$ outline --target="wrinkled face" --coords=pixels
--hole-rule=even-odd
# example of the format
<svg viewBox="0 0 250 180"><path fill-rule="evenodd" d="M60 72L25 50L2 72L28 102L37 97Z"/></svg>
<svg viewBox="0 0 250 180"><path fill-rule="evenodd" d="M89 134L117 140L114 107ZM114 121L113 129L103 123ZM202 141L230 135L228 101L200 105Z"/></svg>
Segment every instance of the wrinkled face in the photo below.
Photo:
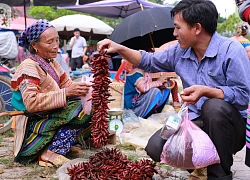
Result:
<svg viewBox="0 0 250 180"><path fill-rule="evenodd" d="M42 57L45 58L54 58L57 56L57 52L59 47L59 37L57 32L55 28L51 27L51 28L46 29L41 35L39 39L39 42L35 43L31 43L34 49L37 49L37 54Z"/></svg>
<svg viewBox="0 0 250 180"><path fill-rule="evenodd" d="M76 35L77 39L80 35L80 32L79 31L75 31L74 34L75 37Z"/></svg>
<svg viewBox="0 0 250 180"><path fill-rule="evenodd" d="M175 27L173 35L174 35L180 44L181 49L182 48L184 48L193 47L191 46L195 43L196 35L196 28L194 27L190 27L190 25L185 22L182 16L181 12L179 13L177 13L174 17L174 23Z"/></svg>

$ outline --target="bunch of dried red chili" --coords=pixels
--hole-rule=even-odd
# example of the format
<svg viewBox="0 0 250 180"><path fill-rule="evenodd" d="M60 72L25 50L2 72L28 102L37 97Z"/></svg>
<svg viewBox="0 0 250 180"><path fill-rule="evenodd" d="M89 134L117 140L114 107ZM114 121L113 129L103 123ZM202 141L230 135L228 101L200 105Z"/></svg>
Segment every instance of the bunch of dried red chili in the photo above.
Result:
<svg viewBox="0 0 250 180"><path fill-rule="evenodd" d="M98 180L150 180L157 171L154 169L155 163L149 160L142 160L134 162L127 159L127 157L120 152L119 149L112 149L104 148L99 152L94 155L89 157L89 162L83 162L73 166L67 169L71 180L86 180L84 179Z"/></svg>
<svg viewBox="0 0 250 180"><path fill-rule="evenodd" d="M109 86L111 82L109 78L109 70L108 66L109 66L108 62L109 56L106 55L106 53L98 53L93 56L92 64L91 62L92 67L91 70L94 75L94 78L92 86L93 90L92 95L92 110L93 114L92 119L92 127L91 132L94 146L98 148L106 144L107 144L109 132L108 131L108 99L110 95L109 90L108 92Z"/></svg>

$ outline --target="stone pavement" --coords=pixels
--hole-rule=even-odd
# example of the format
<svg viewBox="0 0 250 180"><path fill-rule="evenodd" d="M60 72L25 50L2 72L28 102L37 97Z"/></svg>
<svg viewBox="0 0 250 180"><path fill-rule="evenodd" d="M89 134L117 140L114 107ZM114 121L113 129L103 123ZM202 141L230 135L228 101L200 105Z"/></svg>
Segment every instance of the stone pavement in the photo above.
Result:
<svg viewBox="0 0 250 180"><path fill-rule="evenodd" d="M245 163L245 156L246 148L245 146L242 150L235 155L234 156L234 163L232 169L232 171L234 175L234 179L237 180L250 180L250 167L246 166Z"/></svg>
<svg viewBox="0 0 250 180"><path fill-rule="evenodd" d="M236 180L250 180L250 167L246 166L244 162L245 160L245 150L246 152L245 146L242 150L235 155L234 156L234 163L232 167L233 179ZM152 178L155 180L188 180L188 175L190 174L186 171L179 170L172 172L172 177L163 178L158 175L156 175Z"/></svg>
<svg viewBox="0 0 250 180"><path fill-rule="evenodd" d="M250 180L250 168L246 166L244 162L245 158L245 146L241 151L234 155L234 163L232 169L232 171L234 175L234 180ZM32 170L30 166L29 167L21 166L13 166L9 168L11 169L5 169L4 168L4 164L1 164L4 162L0 162L0 169L4 169L3 173L2 175L0 172L0 180L4 180L13 179L17 180L22 179L27 179L23 176L28 172ZM13 150L12 152L13 146L13 138L4 138L4 142L0 142L0 160L4 156L12 156ZM173 175L170 177L166 178L162 178L158 176L159 175L155 176L154 180L187 180L188 178L188 172L186 171L176 170L171 173ZM51 179L57 179L55 175L56 174L51 173L52 177L54 176L55 177ZM139 155L143 156L145 152ZM35 179L45 179L43 178L38 178L38 177ZM10 159L11 162L14 159ZM38 173L37 171L34 172Z"/></svg>

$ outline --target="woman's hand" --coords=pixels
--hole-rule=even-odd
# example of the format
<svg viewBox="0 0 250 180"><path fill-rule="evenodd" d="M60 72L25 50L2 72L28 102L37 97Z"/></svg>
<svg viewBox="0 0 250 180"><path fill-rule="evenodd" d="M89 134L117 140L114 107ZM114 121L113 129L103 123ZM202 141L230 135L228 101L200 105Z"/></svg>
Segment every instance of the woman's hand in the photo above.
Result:
<svg viewBox="0 0 250 180"><path fill-rule="evenodd" d="M163 84L166 83L168 79L167 76L161 75L160 76L157 80Z"/></svg>
<svg viewBox="0 0 250 180"><path fill-rule="evenodd" d="M72 83L69 87L66 88L66 96L69 97L80 96L84 96L88 93L90 85L87 84L83 82L76 82Z"/></svg>

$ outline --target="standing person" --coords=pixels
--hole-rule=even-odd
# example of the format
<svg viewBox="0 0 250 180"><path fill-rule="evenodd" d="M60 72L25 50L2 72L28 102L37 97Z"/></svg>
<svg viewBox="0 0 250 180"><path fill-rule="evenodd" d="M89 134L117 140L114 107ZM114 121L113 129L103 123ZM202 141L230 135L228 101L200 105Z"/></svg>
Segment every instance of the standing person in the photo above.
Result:
<svg viewBox="0 0 250 180"><path fill-rule="evenodd" d="M86 136L90 134L90 115L84 114L81 100L72 100L73 97L86 96L89 90L89 85L82 82L73 82L67 76L65 72L54 58L56 57L58 51L59 41L59 37L55 28L47 20L40 20L25 29L22 33L19 39L19 45L29 50L31 55L19 65L11 81L11 88L13 89L12 106L18 110L23 111L27 110L30 116L21 115L16 117L16 121L14 121L13 125L15 133L14 149L15 161L22 163L28 163L36 161L42 166L60 166L64 163L70 161L65 156L70 150L76 139L80 135Z"/></svg>
<svg viewBox="0 0 250 180"><path fill-rule="evenodd" d="M250 24L250 0L235 0L237 7L238 5L239 10L239 14L242 20ZM245 164L250 167L250 101L249 103L248 112L248 116L246 128L246 153ZM250 53L250 47L248 47L245 48L248 50L248 48Z"/></svg>
<svg viewBox="0 0 250 180"><path fill-rule="evenodd" d="M250 90L250 78L249 71L250 67L248 57L246 52L242 45L232 39L220 36L216 31L217 25L218 13L216 8L212 1L208 0L181 0L171 11L172 17L173 15L175 28L173 33L178 41L178 43L161 52L149 53L142 51L133 50L107 39L98 42L98 51L107 51L107 53L118 53L125 59L139 68L152 72L165 72L163 71L175 72L179 75L182 81L184 89L181 95L183 101L189 103L189 118L198 125L209 135L217 150L221 160L220 164L214 164L207 167L208 180L214 180L218 179L228 180L232 180L232 176L231 167L233 163L233 155L242 149L245 144L245 135L246 129L245 125L247 116L247 109ZM160 161L160 156L164 145L166 141L160 138L160 129L151 137L145 150L152 159L156 161Z"/></svg>
<svg viewBox="0 0 250 180"><path fill-rule="evenodd" d="M82 68L82 67L84 63L87 59L86 53L87 49L87 46L86 41L84 37L80 36L80 30L79 28L75 28L73 32L74 34L74 35L71 39L70 44L70 48L72 48L70 64L72 72L76 70L76 68Z"/></svg>

